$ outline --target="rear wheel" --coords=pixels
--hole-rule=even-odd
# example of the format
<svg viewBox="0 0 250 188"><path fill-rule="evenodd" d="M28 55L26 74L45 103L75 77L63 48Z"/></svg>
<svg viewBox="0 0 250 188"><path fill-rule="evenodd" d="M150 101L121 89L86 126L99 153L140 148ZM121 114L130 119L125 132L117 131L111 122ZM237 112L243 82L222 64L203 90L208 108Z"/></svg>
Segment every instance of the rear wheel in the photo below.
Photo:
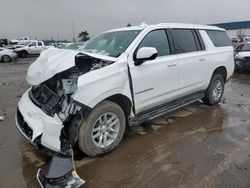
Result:
<svg viewBox="0 0 250 188"><path fill-rule="evenodd" d="M79 147L83 152L92 157L94 157L98 155L107 153L115 148L121 141L125 131L126 122L124 113L120 106L113 102L109 101L104 101L95 107L80 127L79 132L79 137L78 141Z"/></svg>
<svg viewBox="0 0 250 188"><path fill-rule="evenodd" d="M203 99L203 102L208 105L214 105L219 103L222 99L222 98L224 91L224 86L225 82L223 76L220 74L214 74L210 82L209 86L205 92L205 95Z"/></svg>
<svg viewBox="0 0 250 188"><path fill-rule="evenodd" d="M10 56L6 55L2 56L2 61L5 62L11 62L12 60Z"/></svg>

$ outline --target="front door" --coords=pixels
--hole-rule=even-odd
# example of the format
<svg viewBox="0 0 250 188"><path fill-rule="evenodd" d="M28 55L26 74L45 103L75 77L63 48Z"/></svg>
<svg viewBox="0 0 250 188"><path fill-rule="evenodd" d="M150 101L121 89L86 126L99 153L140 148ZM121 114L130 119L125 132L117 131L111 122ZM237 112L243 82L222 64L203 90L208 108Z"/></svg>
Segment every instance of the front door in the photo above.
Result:
<svg viewBox="0 0 250 188"><path fill-rule="evenodd" d="M158 55L156 59L145 62L139 66L135 66L133 60L129 63L130 69L133 85L134 98L136 113L138 113L145 110L171 100L171 99L175 98L178 91L178 77L179 67L178 63L177 56L173 54L171 54L170 49L168 37L166 31L163 29L159 30L155 30L148 33L141 42L135 51L135 52L142 47L153 47L157 49Z"/></svg>
<svg viewBox="0 0 250 188"><path fill-rule="evenodd" d="M37 42L33 42L31 43L30 43L28 47L29 47L29 54L37 54L38 52L37 46Z"/></svg>

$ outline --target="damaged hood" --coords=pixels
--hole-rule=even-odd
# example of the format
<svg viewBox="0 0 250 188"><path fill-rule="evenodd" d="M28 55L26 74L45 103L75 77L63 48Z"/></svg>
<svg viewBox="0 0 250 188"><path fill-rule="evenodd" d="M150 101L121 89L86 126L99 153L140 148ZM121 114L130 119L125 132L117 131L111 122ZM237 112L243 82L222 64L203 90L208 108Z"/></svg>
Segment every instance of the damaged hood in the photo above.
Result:
<svg viewBox="0 0 250 188"><path fill-rule="evenodd" d="M75 59L76 55L84 54L95 58L112 61L116 61L118 59L116 58L101 55L83 52L73 50L61 49L49 49L44 51L43 51L36 61L30 66L28 70L26 79L29 84L32 85L38 85L52 77L58 73L62 72L75 66Z"/></svg>

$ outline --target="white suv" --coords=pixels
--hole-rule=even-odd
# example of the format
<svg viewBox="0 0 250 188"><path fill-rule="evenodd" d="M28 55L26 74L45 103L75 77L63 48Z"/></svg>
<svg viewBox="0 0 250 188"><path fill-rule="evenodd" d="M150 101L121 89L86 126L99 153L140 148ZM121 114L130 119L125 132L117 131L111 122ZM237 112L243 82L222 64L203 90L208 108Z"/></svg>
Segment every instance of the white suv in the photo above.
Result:
<svg viewBox="0 0 250 188"><path fill-rule="evenodd" d="M160 24L156 25L147 25L117 29L102 33L87 43L80 51L56 49L45 50L40 56L30 67L27 74L27 80L31 87L22 97L19 103L16 118L17 127L26 138L36 146L48 148L57 152L66 153L71 146L78 144L81 150L90 156L96 156L113 150L120 142L127 126L135 125L144 122L201 99L208 105L213 105L220 102L223 95L225 82L232 76L234 69L234 56L232 44L225 31L219 27L210 26L183 24Z"/></svg>

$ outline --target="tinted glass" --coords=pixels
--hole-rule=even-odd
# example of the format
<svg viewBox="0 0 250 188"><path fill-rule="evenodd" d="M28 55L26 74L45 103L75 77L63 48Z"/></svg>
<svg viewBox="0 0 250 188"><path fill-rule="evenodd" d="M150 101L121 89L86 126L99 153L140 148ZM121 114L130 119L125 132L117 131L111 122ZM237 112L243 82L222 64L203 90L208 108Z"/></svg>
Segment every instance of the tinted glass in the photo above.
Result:
<svg viewBox="0 0 250 188"><path fill-rule="evenodd" d="M42 43L40 42L38 42L38 46L42 46Z"/></svg>
<svg viewBox="0 0 250 188"><path fill-rule="evenodd" d="M157 52L158 52L158 56L170 55L170 49L167 36L165 30L157 30L149 33L142 41L138 47L138 49L142 47L152 47L156 48Z"/></svg>
<svg viewBox="0 0 250 188"><path fill-rule="evenodd" d="M86 44L81 50L92 53L95 53L109 56L113 57L117 57L123 53L128 47L140 32L139 30L131 30L127 31L121 31L109 32L101 34L96 37L90 41L86 43Z"/></svg>
<svg viewBox="0 0 250 188"><path fill-rule="evenodd" d="M219 47L228 46L232 46L232 42L226 33L226 32L223 31L209 30L207 31L206 31L212 42L213 42L214 46Z"/></svg>
<svg viewBox="0 0 250 188"><path fill-rule="evenodd" d="M175 48L177 52L178 53L182 53L193 52L198 50L196 43L194 34L193 34L192 30L186 29L173 29L172 31L173 41L174 39Z"/></svg>
<svg viewBox="0 0 250 188"><path fill-rule="evenodd" d="M30 42L28 46L36 46L36 42L32 42L31 44Z"/></svg>

